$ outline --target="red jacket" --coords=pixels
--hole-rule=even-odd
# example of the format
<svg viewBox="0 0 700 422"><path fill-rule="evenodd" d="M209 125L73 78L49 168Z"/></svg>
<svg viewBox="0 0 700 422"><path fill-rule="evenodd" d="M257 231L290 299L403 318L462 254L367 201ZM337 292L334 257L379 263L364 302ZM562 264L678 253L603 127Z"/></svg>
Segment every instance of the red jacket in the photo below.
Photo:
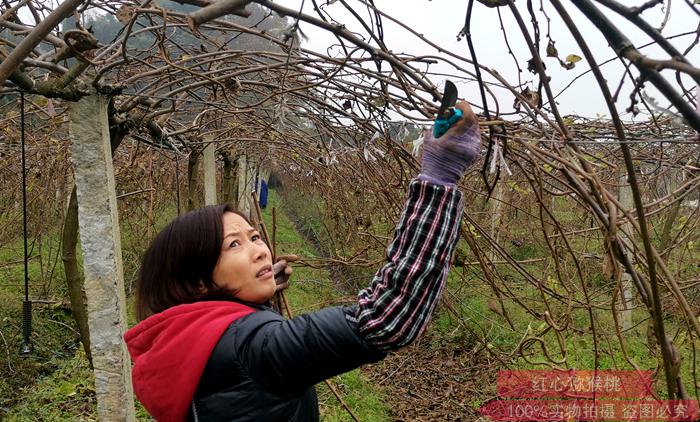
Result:
<svg viewBox="0 0 700 422"><path fill-rule="evenodd" d="M126 332L124 337L133 362L132 381L137 398L157 421L184 421L194 394L211 353L225 331L232 322L253 312L252 308L236 302L218 301L207 301L175 306L144 320Z"/></svg>

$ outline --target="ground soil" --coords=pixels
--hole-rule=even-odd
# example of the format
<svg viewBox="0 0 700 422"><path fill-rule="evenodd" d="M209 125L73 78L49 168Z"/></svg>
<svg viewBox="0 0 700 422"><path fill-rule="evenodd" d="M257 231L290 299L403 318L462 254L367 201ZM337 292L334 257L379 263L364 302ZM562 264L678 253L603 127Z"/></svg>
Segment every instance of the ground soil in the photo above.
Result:
<svg viewBox="0 0 700 422"><path fill-rule="evenodd" d="M415 344L390 355L383 361L366 367L365 373L375 385L379 385L384 389L385 399L391 410L392 421L473 421L482 420L476 410L482 402L493 397L494 388L488 388L496 383L496 366L482 358L476 357L468 351L457 348L452 345L439 346L431 345L431 335L426 335Z"/></svg>

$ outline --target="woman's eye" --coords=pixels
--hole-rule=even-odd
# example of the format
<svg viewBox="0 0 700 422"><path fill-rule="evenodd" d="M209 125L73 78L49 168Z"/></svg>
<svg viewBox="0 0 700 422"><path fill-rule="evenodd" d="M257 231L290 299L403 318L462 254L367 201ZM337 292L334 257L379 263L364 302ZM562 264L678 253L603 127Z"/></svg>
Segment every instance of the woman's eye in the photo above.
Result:
<svg viewBox="0 0 700 422"><path fill-rule="evenodd" d="M261 239L261 236L259 234L255 234L252 236L252 240L255 241L257 241Z"/></svg>
<svg viewBox="0 0 700 422"><path fill-rule="evenodd" d="M234 248L232 247L238 246L239 243L236 239L235 241L231 242L229 246L229 248Z"/></svg>

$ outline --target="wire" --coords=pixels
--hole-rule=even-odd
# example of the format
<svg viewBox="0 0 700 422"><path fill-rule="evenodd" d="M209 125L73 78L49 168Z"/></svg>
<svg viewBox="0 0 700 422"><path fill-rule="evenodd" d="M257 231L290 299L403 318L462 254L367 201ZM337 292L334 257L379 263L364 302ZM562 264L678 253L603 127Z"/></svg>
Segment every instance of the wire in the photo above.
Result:
<svg viewBox="0 0 700 422"><path fill-rule="evenodd" d="M28 235L27 220L27 197L26 174L26 156L25 133L25 110L24 93L20 92L20 104L21 114L20 118L21 134L21 150L22 172L23 206L23 223L24 245L24 265L25 297L25 301L28 300L28 243L27 239Z"/></svg>
<svg viewBox="0 0 700 422"><path fill-rule="evenodd" d="M564 144L589 145L609 145L632 144L639 144L643 145L659 143L660 144L691 144L700 145L700 141L691 139L683 138L657 139L656 138L640 140L627 140L622 142L617 140L585 141L572 141L564 142L563 140L555 139L541 139L511 135L508 138L520 141L529 141L535 143L554 143L564 145Z"/></svg>
<svg viewBox="0 0 700 422"><path fill-rule="evenodd" d="M31 353L31 302L29 299L29 285L28 262L28 239L27 216L27 197L26 174L25 115L25 103L24 92L20 91L20 118L21 148L22 176L23 210L24 256L24 290L25 296L23 304L23 343L20 352L21 355L27 355Z"/></svg>

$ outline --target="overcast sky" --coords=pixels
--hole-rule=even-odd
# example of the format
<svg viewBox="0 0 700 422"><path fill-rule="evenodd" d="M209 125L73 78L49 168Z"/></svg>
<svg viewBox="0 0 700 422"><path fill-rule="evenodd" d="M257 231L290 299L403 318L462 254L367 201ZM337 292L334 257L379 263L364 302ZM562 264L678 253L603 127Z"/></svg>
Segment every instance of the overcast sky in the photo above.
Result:
<svg viewBox="0 0 700 422"><path fill-rule="evenodd" d="M469 58L467 41L458 42L456 36L464 24L467 2L452 0L375 0L377 8L398 19L440 46ZM518 81L514 59L507 52L496 10L475 2L472 23L472 37L480 63L496 70L515 86ZM556 100L563 114L575 114L593 117L599 114L607 114L607 109L593 77L591 73L580 79ZM414 55L439 54L436 50L388 20L383 19L386 46L392 51ZM600 32L571 3L564 0L565 6L587 40L599 63L615 56ZM523 69L521 76L523 82L531 81L531 89L538 79L526 70L528 60L531 56L515 21L506 6L501 11L509 42ZM671 4L670 18L662 33L667 37L684 32L696 31L699 19L683 1ZM544 9L551 19L551 33L561 58L571 54L583 55L552 6L544 0ZM571 70L566 70L559 65L556 59L544 57L544 61L552 80L553 91L558 94L574 77L589 69L584 59ZM302 22L301 29L309 38L304 47L324 52L338 41L329 33ZM622 17L604 10L613 23L620 29L639 47L651 40ZM325 6L332 16L352 30L364 33L356 19L345 11L340 1ZM623 67L618 59L602 68L610 83L611 92L617 88ZM456 81L461 96L477 104L481 103L476 83ZM665 9L657 5L654 9L645 11L643 17L653 26L658 27L663 20ZM540 54L545 57L546 37L546 21L539 10L539 0L533 0L533 6L537 12L542 40ZM618 102L618 109L622 114L629 104L630 82L626 81ZM671 41L680 51L684 51L694 40L694 34ZM512 108L513 96L500 89L498 95L502 108ZM641 51L652 58L667 59L659 47L647 47ZM525 1L517 0L516 4L532 32ZM349 0L349 4L369 22L367 9L355 1ZM277 0L281 4L299 10L303 0ZM647 94L658 99L663 106L669 104L648 84ZM316 16L311 0L304 2L304 13ZM699 54L697 48L686 57L691 63L698 64ZM690 78L683 78L687 88L695 86ZM642 5L641 1L623 3L629 6ZM434 83L443 86L443 78L435 78ZM669 79L675 80L674 73L664 71ZM432 72L441 69L431 66ZM445 66L444 71L453 72Z"/></svg>

